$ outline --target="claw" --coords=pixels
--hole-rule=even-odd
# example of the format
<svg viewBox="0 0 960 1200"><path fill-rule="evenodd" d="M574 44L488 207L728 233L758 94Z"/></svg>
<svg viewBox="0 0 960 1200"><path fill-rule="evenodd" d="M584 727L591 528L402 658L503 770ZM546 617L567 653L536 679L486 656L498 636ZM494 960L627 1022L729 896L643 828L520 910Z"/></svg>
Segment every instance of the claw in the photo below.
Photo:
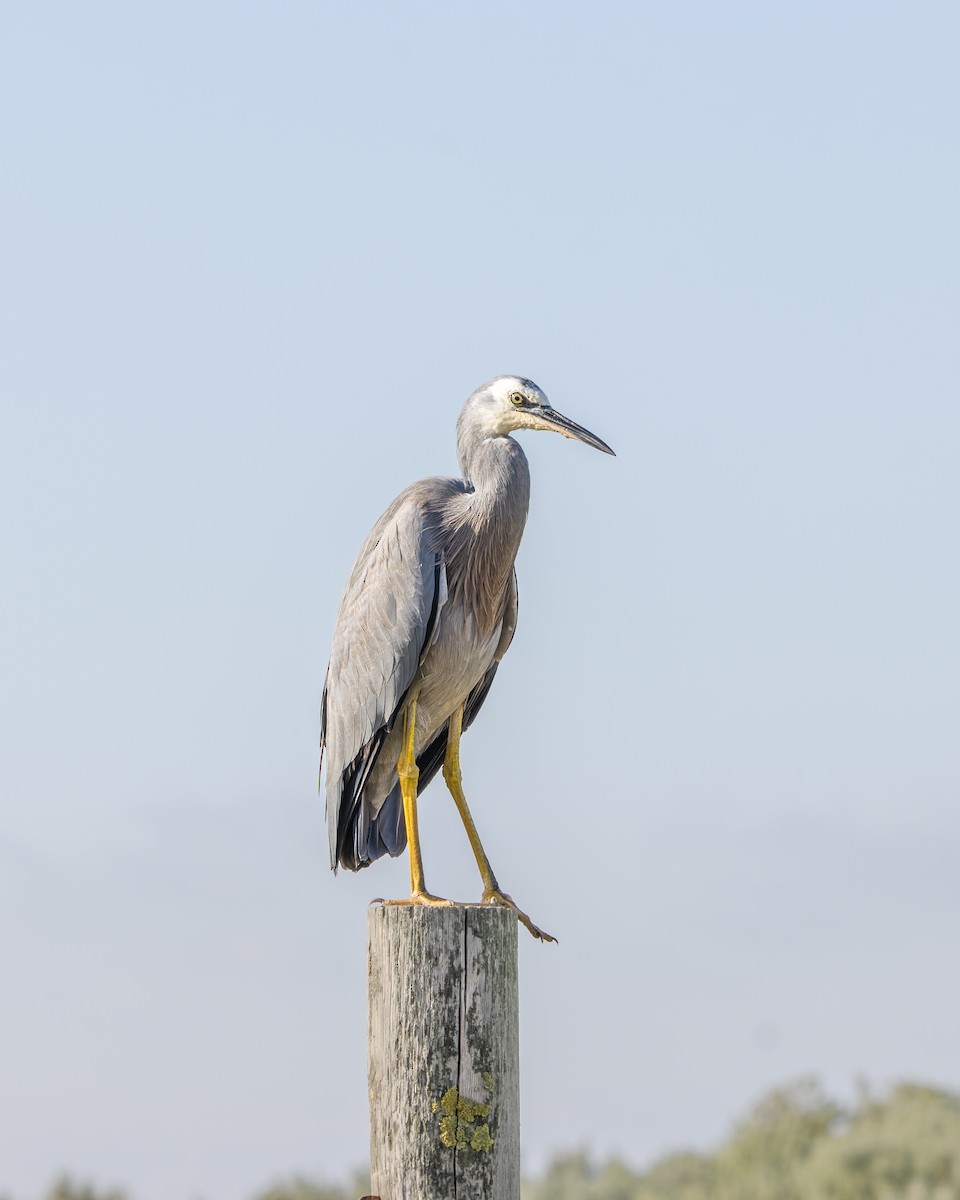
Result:
<svg viewBox="0 0 960 1200"><path fill-rule="evenodd" d="M543 942L557 943L557 939L536 926L526 913L522 911L509 895L497 889L486 889L483 894L481 904L491 905L509 908L516 912L519 921L535 938Z"/></svg>

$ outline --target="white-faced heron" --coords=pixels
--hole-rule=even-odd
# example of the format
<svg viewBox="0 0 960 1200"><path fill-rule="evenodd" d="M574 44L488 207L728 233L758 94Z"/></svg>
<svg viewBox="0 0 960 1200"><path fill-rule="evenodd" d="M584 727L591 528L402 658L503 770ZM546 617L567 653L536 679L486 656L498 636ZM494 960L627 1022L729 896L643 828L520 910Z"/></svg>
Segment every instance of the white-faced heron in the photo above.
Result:
<svg viewBox="0 0 960 1200"><path fill-rule="evenodd" d="M525 377L499 376L475 391L464 404L456 429L461 478L432 477L410 485L396 498L374 527L360 551L344 591L335 629L321 707L321 765L326 752L326 800L332 865L358 871L386 853L398 856L409 841L411 896L391 903L449 904L426 890L417 825L417 796L441 768L464 825L482 877L482 902L511 907L534 937L553 942L499 887L461 789L460 739L482 706L517 625L517 589L514 564L528 512L530 480L526 456L510 434L525 429L554 431L613 455L603 441L554 409L541 389Z"/></svg>

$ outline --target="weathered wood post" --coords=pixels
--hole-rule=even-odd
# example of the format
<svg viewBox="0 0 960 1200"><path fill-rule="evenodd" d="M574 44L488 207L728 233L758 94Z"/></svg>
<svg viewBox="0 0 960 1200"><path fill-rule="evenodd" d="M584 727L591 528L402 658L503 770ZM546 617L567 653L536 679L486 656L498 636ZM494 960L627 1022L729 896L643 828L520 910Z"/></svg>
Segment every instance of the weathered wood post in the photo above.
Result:
<svg viewBox="0 0 960 1200"><path fill-rule="evenodd" d="M368 1081L370 1101L372 1193L384 1200L518 1200L520 1192L518 986L517 963L517 917L511 910L489 907L386 906L368 910Z"/></svg>

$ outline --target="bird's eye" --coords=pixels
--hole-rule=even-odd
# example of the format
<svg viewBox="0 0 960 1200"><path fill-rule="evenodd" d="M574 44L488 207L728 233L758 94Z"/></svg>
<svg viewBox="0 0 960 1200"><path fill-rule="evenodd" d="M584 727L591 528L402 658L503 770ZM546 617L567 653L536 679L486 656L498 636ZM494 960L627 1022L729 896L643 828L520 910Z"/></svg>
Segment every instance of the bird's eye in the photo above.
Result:
<svg viewBox="0 0 960 1200"><path fill-rule="evenodd" d="M514 406L519 407L524 403L524 397L521 392L515 391L509 397L511 402Z"/></svg>

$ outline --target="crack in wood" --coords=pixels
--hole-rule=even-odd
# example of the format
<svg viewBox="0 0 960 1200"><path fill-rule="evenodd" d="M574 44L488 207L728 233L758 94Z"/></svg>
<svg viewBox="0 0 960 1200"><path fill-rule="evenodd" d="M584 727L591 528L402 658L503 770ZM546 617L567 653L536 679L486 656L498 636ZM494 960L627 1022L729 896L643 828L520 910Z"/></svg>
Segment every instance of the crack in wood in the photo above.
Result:
<svg viewBox="0 0 960 1200"><path fill-rule="evenodd" d="M509 910L489 908L420 908L399 906L368 911L368 1079L370 1096L372 1189L384 1200L519 1200L519 1071L516 918Z"/></svg>

